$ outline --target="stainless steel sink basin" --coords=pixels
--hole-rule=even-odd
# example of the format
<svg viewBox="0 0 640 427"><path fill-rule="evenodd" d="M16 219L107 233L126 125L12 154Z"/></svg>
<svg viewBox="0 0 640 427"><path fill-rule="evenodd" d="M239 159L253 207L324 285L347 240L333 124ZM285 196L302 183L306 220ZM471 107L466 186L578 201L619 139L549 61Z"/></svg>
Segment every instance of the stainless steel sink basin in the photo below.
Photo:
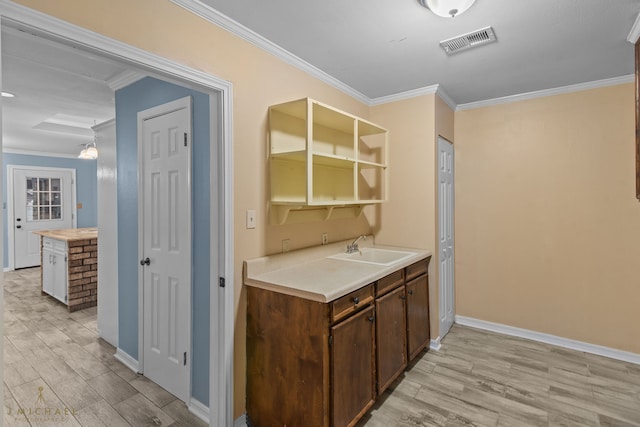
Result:
<svg viewBox="0 0 640 427"><path fill-rule="evenodd" d="M340 260L364 263L373 264L383 266L389 266L415 255L417 253L411 252L372 248L362 248L360 252L348 253L341 253L330 256L328 258Z"/></svg>

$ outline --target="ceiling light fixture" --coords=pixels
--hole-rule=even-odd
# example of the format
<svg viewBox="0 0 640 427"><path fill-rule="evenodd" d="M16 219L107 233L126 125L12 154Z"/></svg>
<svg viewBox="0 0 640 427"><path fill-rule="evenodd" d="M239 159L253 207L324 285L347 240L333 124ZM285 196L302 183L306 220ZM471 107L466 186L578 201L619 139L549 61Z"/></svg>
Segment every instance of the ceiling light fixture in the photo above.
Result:
<svg viewBox="0 0 640 427"><path fill-rule="evenodd" d="M467 10L474 4L475 0L418 0L419 3L430 10L435 14L442 17L450 17L452 18L463 13Z"/></svg>
<svg viewBox="0 0 640 427"><path fill-rule="evenodd" d="M92 142L85 145L85 148L83 148L78 156L79 159L88 159L92 160L97 159L98 155L98 152L96 142L97 137L96 136L95 131L94 134L94 138Z"/></svg>
<svg viewBox="0 0 640 427"><path fill-rule="evenodd" d="M12 98L16 96L13 93L2 91L1 94L2 97Z"/></svg>

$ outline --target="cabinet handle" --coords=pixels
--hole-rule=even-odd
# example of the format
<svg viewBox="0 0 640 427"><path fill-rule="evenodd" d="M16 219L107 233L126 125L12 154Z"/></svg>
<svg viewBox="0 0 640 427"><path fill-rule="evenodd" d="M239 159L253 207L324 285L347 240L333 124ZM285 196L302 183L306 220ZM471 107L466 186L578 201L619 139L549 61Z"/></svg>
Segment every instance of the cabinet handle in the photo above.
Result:
<svg viewBox="0 0 640 427"><path fill-rule="evenodd" d="M360 301L358 297L354 297L353 300L354 304L357 304L355 305L359 304Z"/></svg>
<svg viewBox="0 0 640 427"><path fill-rule="evenodd" d="M369 316L368 319L370 322L373 322L375 318L374 316Z"/></svg>
<svg viewBox="0 0 640 427"><path fill-rule="evenodd" d="M52 264L52 254L49 254L49 263Z"/></svg>
<svg viewBox="0 0 640 427"><path fill-rule="evenodd" d="M53 263L55 266L56 262L56 258L57 258L54 254L53 259Z"/></svg>
<svg viewBox="0 0 640 427"><path fill-rule="evenodd" d="M400 294L400 299L405 300L408 298L403 294L401 296Z"/></svg>
<svg viewBox="0 0 640 427"><path fill-rule="evenodd" d="M150 258L148 257L142 260L140 260L140 265L142 266L146 265L149 266L150 264Z"/></svg>
<svg viewBox="0 0 640 427"><path fill-rule="evenodd" d="M413 290L409 290L408 293L409 295L413 295Z"/></svg>

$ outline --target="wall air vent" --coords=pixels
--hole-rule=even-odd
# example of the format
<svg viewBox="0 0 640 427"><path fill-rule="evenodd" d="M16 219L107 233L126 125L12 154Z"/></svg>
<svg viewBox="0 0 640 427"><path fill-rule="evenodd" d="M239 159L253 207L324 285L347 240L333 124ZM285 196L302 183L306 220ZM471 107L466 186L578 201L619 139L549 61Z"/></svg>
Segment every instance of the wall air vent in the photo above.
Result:
<svg viewBox="0 0 640 427"><path fill-rule="evenodd" d="M449 39L440 42L440 45L448 55L449 55L497 41L495 34L491 26Z"/></svg>

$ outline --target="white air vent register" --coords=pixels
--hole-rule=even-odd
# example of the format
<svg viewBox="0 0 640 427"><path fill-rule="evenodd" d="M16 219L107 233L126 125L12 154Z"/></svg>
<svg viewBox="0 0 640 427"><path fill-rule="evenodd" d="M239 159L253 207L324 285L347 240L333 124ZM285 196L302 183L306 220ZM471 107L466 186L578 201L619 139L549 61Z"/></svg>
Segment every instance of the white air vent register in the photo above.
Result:
<svg viewBox="0 0 640 427"><path fill-rule="evenodd" d="M440 42L440 45L448 55L449 55L497 41L495 34L491 26L449 39Z"/></svg>

